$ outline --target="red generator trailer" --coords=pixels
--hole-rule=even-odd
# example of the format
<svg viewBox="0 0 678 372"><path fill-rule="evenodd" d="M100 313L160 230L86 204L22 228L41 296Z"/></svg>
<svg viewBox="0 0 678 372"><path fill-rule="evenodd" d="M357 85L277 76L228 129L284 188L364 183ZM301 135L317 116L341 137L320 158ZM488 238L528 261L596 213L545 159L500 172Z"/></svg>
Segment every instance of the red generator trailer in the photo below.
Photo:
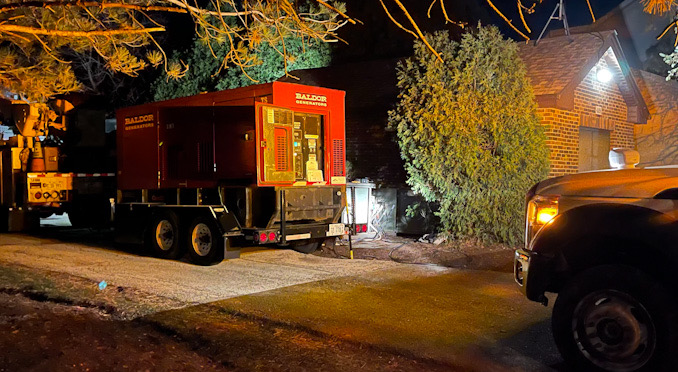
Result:
<svg viewBox="0 0 678 372"><path fill-rule="evenodd" d="M346 203L344 91L280 82L269 83L130 107L117 111L117 195L115 207L115 224L117 239L124 242L146 242L158 257L175 258L187 253L192 263L205 265L240 256L238 246L248 245L277 244L308 253L348 232L340 217Z"/></svg>

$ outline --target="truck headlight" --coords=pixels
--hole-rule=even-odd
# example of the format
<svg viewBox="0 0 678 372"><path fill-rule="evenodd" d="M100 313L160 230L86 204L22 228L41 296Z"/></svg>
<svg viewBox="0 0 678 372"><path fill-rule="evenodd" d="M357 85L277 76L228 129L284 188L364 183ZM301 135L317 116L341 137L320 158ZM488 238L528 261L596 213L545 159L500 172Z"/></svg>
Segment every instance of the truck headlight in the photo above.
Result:
<svg viewBox="0 0 678 372"><path fill-rule="evenodd" d="M557 216L558 212L558 196L545 196L537 195L528 201L526 217L526 234L525 238L526 248L528 248L531 241L541 228L547 224Z"/></svg>

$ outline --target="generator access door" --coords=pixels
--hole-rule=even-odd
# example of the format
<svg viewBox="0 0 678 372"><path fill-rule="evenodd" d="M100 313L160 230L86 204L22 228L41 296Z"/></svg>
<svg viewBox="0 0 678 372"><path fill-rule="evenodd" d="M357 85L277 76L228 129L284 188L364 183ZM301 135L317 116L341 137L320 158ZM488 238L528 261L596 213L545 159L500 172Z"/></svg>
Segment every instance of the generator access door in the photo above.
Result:
<svg viewBox="0 0 678 372"><path fill-rule="evenodd" d="M257 156L259 160L259 184L276 185L292 184L295 180L294 160L293 156L294 116L293 110L271 106L262 106L258 106L258 123L257 138L259 142L257 149Z"/></svg>
<svg viewBox="0 0 678 372"><path fill-rule="evenodd" d="M324 150L323 119L322 115L294 111L284 108L266 105L259 105L258 110L258 137L259 145L258 149L259 165L259 185L272 185L281 186L295 184L320 183L324 182Z"/></svg>

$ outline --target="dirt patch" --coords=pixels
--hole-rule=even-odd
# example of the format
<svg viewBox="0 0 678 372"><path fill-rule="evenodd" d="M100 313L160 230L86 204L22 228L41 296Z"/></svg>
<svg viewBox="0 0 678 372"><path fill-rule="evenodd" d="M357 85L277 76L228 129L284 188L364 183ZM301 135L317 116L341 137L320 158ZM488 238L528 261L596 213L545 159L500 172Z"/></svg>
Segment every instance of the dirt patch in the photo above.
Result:
<svg viewBox="0 0 678 372"><path fill-rule="evenodd" d="M501 271L510 273L513 269L513 262L514 248L499 244L484 244L478 241L471 240L447 242L440 244L419 241L419 238L404 237L390 234L378 239L371 238L373 234L360 234L352 240L353 252L353 258L358 259L387 260L403 263L414 264L429 264L457 268ZM325 257L350 258L348 241L337 241L334 247L324 247L315 254Z"/></svg>
<svg viewBox="0 0 678 372"><path fill-rule="evenodd" d="M117 320L131 320L152 313L186 306L188 304L172 299L159 296L134 288L108 285L102 289L99 282L63 273L11 265L0 265L0 293L9 294L21 294L26 297L38 301L47 301L55 303L93 309L107 314Z"/></svg>
<svg viewBox="0 0 678 372"><path fill-rule="evenodd" d="M138 371L160 371L164 370L185 371L224 371L229 369L196 352L175 337L159 332L149 325L138 322L112 320L108 313L91 308L31 300L19 294L1 293L0 299L0 350L5 350L0 355L0 371Z"/></svg>

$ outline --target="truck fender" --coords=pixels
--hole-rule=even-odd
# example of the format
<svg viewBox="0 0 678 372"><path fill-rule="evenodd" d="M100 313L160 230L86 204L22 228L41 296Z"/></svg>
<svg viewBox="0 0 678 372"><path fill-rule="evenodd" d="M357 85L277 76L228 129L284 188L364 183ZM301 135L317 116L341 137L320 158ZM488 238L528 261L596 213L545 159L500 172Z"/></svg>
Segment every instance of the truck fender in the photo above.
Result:
<svg viewBox="0 0 678 372"><path fill-rule="evenodd" d="M569 210L559 215L540 231L529 245L534 253L551 262L554 268L548 278L543 278L543 285L546 290L557 292L565 281L575 274L592 266L615 263L631 265L658 277L661 281L678 283L672 276L670 267L678 267L678 252L675 248L678 241L678 222L672 220L666 215L651 209L633 205L611 204L586 205Z"/></svg>

